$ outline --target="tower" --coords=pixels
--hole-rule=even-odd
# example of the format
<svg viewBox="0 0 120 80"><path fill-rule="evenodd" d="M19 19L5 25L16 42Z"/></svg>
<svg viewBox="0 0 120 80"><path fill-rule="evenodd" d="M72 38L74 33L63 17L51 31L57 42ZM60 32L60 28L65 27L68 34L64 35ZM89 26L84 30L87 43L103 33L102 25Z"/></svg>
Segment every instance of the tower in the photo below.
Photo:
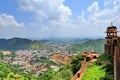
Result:
<svg viewBox="0 0 120 80"><path fill-rule="evenodd" d="M112 26L112 22L111 24L108 28L107 26L107 31L106 32L107 36L105 37L106 41L105 48L105 53L108 54L114 55L114 49L117 44L117 34L118 30L117 32L117 27L113 25Z"/></svg>
<svg viewBox="0 0 120 80"><path fill-rule="evenodd" d="M118 30L117 32L117 27L111 24L111 26L107 27L107 31L106 32L107 36L105 37L106 41L105 48L105 54L109 54L112 55L114 60L113 59L114 63L114 80L120 80L120 38L117 34Z"/></svg>

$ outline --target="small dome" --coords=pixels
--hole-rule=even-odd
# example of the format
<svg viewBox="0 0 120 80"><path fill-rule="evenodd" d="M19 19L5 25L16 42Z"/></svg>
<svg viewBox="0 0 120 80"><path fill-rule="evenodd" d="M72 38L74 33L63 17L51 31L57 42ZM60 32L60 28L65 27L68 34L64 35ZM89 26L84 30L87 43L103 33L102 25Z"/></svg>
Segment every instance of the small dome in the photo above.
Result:
<svg viewBox="0 0 120 80"><path fill-rule="evenodd" d="M111 25L107 27L107 29L106 33L113 33L111 32L115 33L113 32L118 32L117 29L117 27L111 24Z"/></svg>

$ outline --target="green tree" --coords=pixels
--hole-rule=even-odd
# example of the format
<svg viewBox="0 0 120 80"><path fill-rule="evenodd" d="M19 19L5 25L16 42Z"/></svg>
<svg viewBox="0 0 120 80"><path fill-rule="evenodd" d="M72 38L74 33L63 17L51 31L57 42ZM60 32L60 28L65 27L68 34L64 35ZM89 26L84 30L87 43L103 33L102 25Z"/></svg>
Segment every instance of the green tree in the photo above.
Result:
<svg viewBox="0 0 120 80"><path fill-rule="evenodd" d="M73 58L71 62L72 68L72 70L73 74L77 74L76 73L80 68L84 59L84 57L80 54L74 57Z"/></svg>

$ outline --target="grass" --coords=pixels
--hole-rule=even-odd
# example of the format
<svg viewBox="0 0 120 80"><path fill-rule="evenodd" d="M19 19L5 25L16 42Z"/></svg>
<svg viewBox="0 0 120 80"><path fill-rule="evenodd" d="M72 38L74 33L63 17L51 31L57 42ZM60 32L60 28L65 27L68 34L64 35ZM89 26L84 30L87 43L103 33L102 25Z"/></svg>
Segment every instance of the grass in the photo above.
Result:
<svg viewBox="0 0 120 80"><path fill-rule="evenodd" d="M88 67L85 72L82 79L80 80L87 80L85 79L90 80L100 80L100 78L105 76L105 69L102 69L103 66L102 65L98 66L100 65L92 65L88 66Z"/></svg>

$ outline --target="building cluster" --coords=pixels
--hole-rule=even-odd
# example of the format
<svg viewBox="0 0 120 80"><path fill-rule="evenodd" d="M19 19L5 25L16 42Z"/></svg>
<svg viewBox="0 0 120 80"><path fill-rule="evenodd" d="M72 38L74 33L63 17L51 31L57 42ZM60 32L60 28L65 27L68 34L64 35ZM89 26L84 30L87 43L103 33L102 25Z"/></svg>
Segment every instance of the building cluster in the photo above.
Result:
<svg viewBox="0 0 120 80"><path fill-rule="evenodd" d="M4 51L0 52L4 55L4 58L0 59L1 62L7 63L11 63L13 65L19 65L22 67L18 68L26 73L34 73L36 77L40 74L42 74L46 71L47 71L48 68L51 68L56 71L60 68L56 65L51 64L47 64L49 63L43 61L42 63L43 58L44 58L51 61L51 60L56 61L52 58L50 58L54 56L53 53L56 53L67 52L66 48L69 46L64 46L62 47L58 45L58 46L53 45L51 48L47 49L31 50L25 49L27 50L17 50L14 52L14 56L13 57L13 53L9 51ZM72 57L67 55L68 54L61 54L61 56L64 56L67 62L68 60L69 62L69 58Z"/></svg>
<svg viewBox="0 0 120 80"><path fill-rule="evenodd" d="M102 54L100 54L96 52L84 52L81 54L85 57L86 61L90 61L95 60Z"/></svg>
<svg viewBox="0 0 120 80"><path fill-rule="evenodd" d="M55 62L56 63L64 65L65 64L71 61L72 58L78 54L70 54L64 53L60 53L58 54L53 54L50 59L51 60Z"/></svg>

